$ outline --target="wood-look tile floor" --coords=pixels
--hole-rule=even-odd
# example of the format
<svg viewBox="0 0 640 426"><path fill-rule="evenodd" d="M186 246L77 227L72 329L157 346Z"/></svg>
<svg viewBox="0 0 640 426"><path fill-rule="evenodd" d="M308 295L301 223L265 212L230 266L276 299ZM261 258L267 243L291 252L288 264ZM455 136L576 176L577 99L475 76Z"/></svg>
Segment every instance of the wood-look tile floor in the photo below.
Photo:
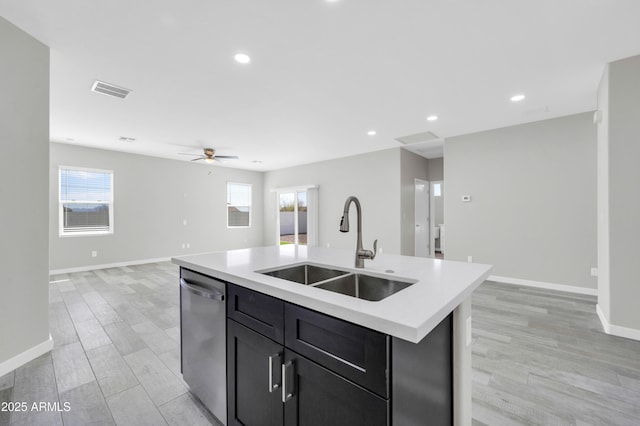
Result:
<svg viewBox="0 0 640 426"><path fill-rule="evenodd" d="M50 287L50 327L55 346L53 351L0 378L0 401L33 402L68 403L71 411L0 412L0 425L85 425L89 424L148 425L220 425L189 392L180 375L178 267L167 262L52 276ZM640 425L640 342L604 335L595 313L595 298L486 282L473 295L473 425Z"/></svg>
<svg viewBox="0 0 640 426"><path fill-rule="evenodd" d="M472 296L473 336L472 356L473 378L473 425L640 425L640 342L605 334L595 312L596 297L486 282Z"/></svg>
<svg viewBox="0 0 640 426"><path fill-rule="evenodd" d="M0 425L152 425L220 425L189 392L180 374L180 352L178 267L168 262L52 276L50 287L50 327L55 346L52 352L44 355L0 379L0 401L27 402L28 412L0 412ZM58 403L61 411L31 411L33 402ZM66 402L71 410L64 411Z"/></svg>

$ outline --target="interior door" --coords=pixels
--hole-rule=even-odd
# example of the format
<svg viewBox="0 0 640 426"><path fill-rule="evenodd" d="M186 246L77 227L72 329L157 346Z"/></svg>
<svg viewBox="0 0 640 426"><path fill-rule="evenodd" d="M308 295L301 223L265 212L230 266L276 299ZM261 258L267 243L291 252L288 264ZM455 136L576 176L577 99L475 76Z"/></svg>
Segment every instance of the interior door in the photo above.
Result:
<svg viewBox="0 0 640 426"><path fill-rule="evenodd" d="M414 218L415 224L415 248L414 255L418 257L430 257L430 249L429 202L429 182L415 178L415 189L414 193L415 197L415 214Z"/></svg>

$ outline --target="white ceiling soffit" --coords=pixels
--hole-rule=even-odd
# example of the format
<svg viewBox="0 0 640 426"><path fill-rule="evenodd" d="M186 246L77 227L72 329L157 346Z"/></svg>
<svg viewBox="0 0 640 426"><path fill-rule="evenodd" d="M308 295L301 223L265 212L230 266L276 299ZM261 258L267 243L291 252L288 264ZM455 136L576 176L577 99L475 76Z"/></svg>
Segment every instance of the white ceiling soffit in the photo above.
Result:
<svg viewBox="0 0 640 426"><path fill-rule="evenodd" d="M72 0L1 0L0 15L51 47L51 139L57 141L188 161L177 146L211 146L219 152L240 157L224 167L267 170L402 146L395 137L431 131L441 138L592 110L596 107L596 91L605 63L640 54L640 0L519 0L407 0L402 2L361 0L326 1L196 0L188 3L166 0L150 2L118 0L91 2ZM125 99L95 95L89 89L96 79L135 91ZM252 60L245 65L233 61L235 53L246 53ZM516 104L508 99L519 92L527 98ZM438 121L426 122L431 115L438 115ZM122 134L136 141L119 141Z"/></svg>

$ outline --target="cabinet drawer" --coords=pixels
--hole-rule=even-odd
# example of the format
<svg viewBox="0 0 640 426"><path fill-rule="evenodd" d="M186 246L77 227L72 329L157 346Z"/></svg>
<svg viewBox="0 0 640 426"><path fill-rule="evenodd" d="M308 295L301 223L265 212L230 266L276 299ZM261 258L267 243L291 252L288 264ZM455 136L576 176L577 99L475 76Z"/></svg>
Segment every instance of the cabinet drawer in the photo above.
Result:
<svg viewBox="0 0 640 426"><path fill-rule="evenodd" d="M227 316L240 323L281 344L284 342L284 324L283 301L257 292L234 285L229 284L227 290Z"/></svg>
<svg viewBox="0 0 640 426"><path fill-rule="evenodd" d="M389 396L388 374L389 368L389 352L390 344L389 337L379 332L285 302L285 346L329 369L385 398Z"/></svg>

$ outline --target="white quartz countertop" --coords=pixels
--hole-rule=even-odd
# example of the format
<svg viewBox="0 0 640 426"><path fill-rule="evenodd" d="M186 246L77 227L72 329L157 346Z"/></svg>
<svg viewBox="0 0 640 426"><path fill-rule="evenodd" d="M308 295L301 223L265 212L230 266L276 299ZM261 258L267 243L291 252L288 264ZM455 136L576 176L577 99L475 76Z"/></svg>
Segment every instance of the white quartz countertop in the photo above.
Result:
<svg viewBox="0 0 640 426"><path fill-rule="evenodd" d="M492 266L488 265L435 259L383 254L377 256L375 260L365 260L365 268L355 270L354 265L355 250L348 250L289 245L283 245L226 251L176 257L172 259L173 263L200 273L229 282L305 307L336 317L412 342L417 343L474 291L491 274ZM369 301L273 277L255 272L280 266L300 264L304 262L399 280L406 279L418 282L380 301Z"/></svg>

